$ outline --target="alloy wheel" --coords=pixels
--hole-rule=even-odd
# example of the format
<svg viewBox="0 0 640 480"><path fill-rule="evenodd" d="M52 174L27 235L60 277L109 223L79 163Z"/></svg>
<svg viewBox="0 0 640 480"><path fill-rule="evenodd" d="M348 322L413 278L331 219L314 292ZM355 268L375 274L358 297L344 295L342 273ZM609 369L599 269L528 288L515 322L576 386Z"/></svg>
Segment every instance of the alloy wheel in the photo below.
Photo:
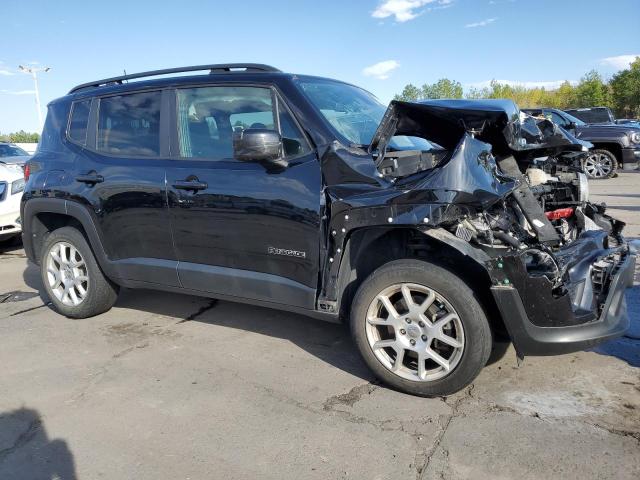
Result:
<svg viewBox="0 0 640 480"><path fill-rule="evenodd" d="M592 178L606 178L611 174L613 167L613 161L608 155L601 153L592 153L584 160L584 171Z"/></svg>
<svg viewBox="0 0 640 480"><path fill-rule="evenodd" d="M461 360L465 345L464 331L461 320L449 301L437 292L425 286L411 283L403 283L393 285L385 289L376 296L368 308L366 322L366 336L373 353L383 366L395 374L405 379L422 382L428 382L444 378L452 372Z"/></svg>
<svg viewBox="0 0 640 480"><path fill-rule="evenodd" d="M87 267L83 258L79 251L72 244L65 242L57 242L51 247L47 256L47 280L52 293L63 304L69 306L77 306L84 300L87 295L89 284L89 280Z"/></svg>

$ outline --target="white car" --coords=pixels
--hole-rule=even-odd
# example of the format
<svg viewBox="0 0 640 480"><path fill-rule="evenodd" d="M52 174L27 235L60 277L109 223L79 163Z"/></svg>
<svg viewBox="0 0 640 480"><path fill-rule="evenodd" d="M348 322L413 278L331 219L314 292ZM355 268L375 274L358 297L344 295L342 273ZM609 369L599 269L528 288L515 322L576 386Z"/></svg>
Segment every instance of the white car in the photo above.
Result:
<svg viewBox="0 0 640 480"><path fill-rule="evenodd" d="M20 211L20 202L25 184L23 168L20 164L13 164L0 162L0 241L8 240L21 232Z"/></svg>

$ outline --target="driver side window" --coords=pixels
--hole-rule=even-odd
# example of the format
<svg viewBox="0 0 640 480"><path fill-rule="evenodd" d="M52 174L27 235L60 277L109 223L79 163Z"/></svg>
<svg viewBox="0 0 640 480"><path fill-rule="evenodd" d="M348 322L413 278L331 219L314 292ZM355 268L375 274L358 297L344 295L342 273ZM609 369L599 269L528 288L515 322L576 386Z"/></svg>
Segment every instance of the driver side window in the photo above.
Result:
<svg viewBox="0 0 640 480"><path fill-rule="evenodd" d="M283 154L285 158L297 155L308 150L308 145L288 112L270 88L261 87L228 86L216 86L185 89L177 89L177 114L179 149L179 155L184 158L200 158L212 160L233 160L233 135L239 131L250 129L264 129L280 131L283 141Z"/></svg>

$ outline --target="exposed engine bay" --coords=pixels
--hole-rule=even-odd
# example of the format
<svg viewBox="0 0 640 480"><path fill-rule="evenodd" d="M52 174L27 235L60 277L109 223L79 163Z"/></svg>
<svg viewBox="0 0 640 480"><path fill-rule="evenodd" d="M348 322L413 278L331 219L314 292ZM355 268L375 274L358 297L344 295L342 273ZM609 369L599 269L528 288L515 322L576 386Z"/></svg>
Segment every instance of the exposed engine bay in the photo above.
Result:
<svg viewBox="0 0 640 480"><path fill-rule="evenodd" d="M419 103L392 102L383 119L369 148L379 173L400 188L411 188L415 198L429 198L430 204L421 229L433 236L433 227L439 227L469 246L469 254L482 259L493 284L492 290L516 287L531 324L543 327L578 325L599 320L611 299L610 284L621 267L628 269L629 246L621 235L624 223L606 215L606 206L589 203L589 186L580 164L591 144L579 140L547 119L536 119L520 112L512 101L460 101L445 100ZM438 146L429 152L406 152L388 151L389 140L395 135L418 136Z"/></svg>

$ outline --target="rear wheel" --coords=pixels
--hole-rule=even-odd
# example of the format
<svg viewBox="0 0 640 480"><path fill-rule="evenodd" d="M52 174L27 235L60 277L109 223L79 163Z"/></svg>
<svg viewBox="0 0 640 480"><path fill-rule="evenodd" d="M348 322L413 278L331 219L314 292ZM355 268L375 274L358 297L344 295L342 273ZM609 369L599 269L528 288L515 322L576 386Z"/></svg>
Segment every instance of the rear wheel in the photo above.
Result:
<svg viewBox="0 0 640 480"><path fill-rule="evenodd" d="M72 227L64 227L52 232L44 242L40 264L42 279L47 294L57 311L68 317L75 318L84 318L94 316L109 310L117 300L117 287L105 277L96 261L92 252L83 235L76 229Z"/></svg>
<svg viewBox="0 0 640 480"><path fill-rule="evenodd" d="M472 292L463 281L444 268L420 260L397 260L380 267L361 285L353 301L350 321L353 338L366 363L381 380L404 392L424 396L448 395L457 392L473 381L489 358L492 341L490 328L483 310Z"/></svg>
<svg viewBox="0 0 640 480"><path fill-rule="evenodd" d="M618 167L618 163L614 154L606 150L598 149L596 150L591 150L583 162L583 168L588 178L593 179L602 179L611 178L616 175Z"/></svg>

